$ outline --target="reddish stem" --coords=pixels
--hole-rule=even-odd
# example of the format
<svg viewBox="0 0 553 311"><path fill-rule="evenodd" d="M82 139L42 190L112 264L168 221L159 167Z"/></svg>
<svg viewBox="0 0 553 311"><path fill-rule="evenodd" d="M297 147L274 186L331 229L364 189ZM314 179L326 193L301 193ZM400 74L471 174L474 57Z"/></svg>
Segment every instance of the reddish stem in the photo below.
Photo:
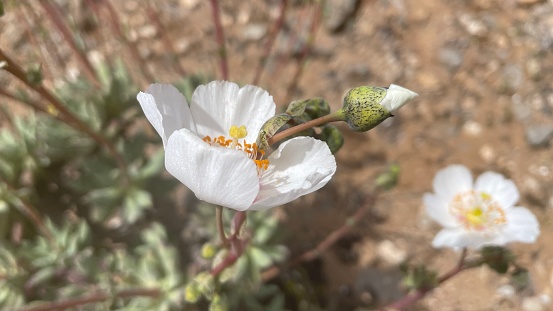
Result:
<svg viewBox="0 0 553 311"><path fill-rule="evenodd" d="M221 22L219 5L218 0L209 0L212 8L212 16L215 28L216 41L219 47L220 65L221 72L223 80L228 80L229 75L229 71L227 58L227 54L225 42L225 38L223 28Z"/></svg>
<svg viewBox="0 0 553 311"><path fill-rule="evenodd" d="M100 82L93 67L87 58L84 52L78 47L74 37L70 29L66 24L60 11L55 2L49 1L39 1L39 3L47 14L54 25L62 34L65 40L71 48L75 53L79 62L82 64L85 73L96 87L100 87Z"/></svg>
<svg viewBox="0 0 553 311"><path fill-rule="evenodd" d="M288 2L288 0L282 0L279 10L279 15L272 28L265 44L263 53L259 63L258 64L252 84L257 85L260 80L268 58L274 44L276 38L282 27L283 23Z"/></svg>
<svg viewBox="0 0 553 311"><path fill-rule="evenodd" d="M467 252L466 248L463 250L458 263L456 267L444 274L437 279L437 285L433 287L419 289L412 294L406 296L392 303L381 309L382 310L400 310L409 306L426 296L426 294L430 293L432 290L448 280L459 273L467 269L474 267L474 264L465 264L465 259Z"/></svg>
<svg viewBox="0 0 553 311"><path fill-rule="evenodd" d="M142 296L154 298L158 298L161 294L159 289L138 288L134 289L122 290L113 295L103 292L81 297L63 300L64 301L49 302L34 306L20 309L17 311L57 311L69 309L88 304L103 302L110 299L117 298L127 298L131 297Z"/></svg>
<svg viewBox="0 0 553 311"><path fill-rule="evenodd" d="M345 221L342 226L332 232L314 248L305 252L289 262L284 266L289 267L297 265L303 262L311 261L317 258L348 233L350 232L352 228L360 222L370 210L377 198L373 195L368 195L354 214ZM281 267L274 266L262 272L262 280L267 281L277 276L281 271Z"/></svg>
<svg viewBox="0 0 553 311"><path fill-rule="evenodd" d="M233 218L233 223L234 231L232 235L227 240L230 246L227 256L223 260L223 261L211 270L210 274L214 277L218 275L227 268L233 265L240 257L243 253L248 242L247 238L244 240L240 239L239 235L241 228L245 222L246 218L246 212L237 212Z"/></svg>

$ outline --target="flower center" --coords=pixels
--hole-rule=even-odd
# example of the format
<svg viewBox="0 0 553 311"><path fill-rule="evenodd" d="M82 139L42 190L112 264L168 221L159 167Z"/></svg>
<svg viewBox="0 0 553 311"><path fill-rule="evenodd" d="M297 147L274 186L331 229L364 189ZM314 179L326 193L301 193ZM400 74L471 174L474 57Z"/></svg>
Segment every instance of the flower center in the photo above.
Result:
<svg viewBox="0 0 553 311"><path fill-rule="evenodd" d="M213 146L219 146L244 151L249 158L253 160L257 167L258 174L269 167L269 159L263 159L265 152L259 149L256 143L248 144L244 138L246 137L248 133L246 127L243 125L239 126L232 125L229 131L229 137L232 139L228 139L222 135L218 137L213 139L209 136L205 136L202 140L207 143Z"/></svg>
<svg viewBox="0 0 553 311"><path fill-rule="evenodd" d="M503 225L507 222L503 208L487 193L471 190L465 192L459 193L453 198L449 204L449 212L462 223L466 230L475 231L492 231Z"/></svg>

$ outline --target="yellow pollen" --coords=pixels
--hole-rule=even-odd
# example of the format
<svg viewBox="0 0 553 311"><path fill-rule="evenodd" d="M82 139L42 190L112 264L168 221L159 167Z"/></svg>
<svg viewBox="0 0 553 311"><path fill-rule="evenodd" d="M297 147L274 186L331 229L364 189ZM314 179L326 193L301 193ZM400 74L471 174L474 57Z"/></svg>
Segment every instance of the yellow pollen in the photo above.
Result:
<svg viewBox="0 0 553 311"><path fill-rule="evenodd" d="M213 146L216 145L233 149L238 150L244 151L250 159L252 159L256 165L258 174L261 174L264 170L268 169L270 163L268 159L263 159L265 151L259 149L256 143L249 144L244 140L240 143L238 139L244 139L248 134L246 127L243 125L239 127L234 125L232 125L229 131L229 136L233 139L227 139L223 136L212 138L209 136L205 136L202 140L208 144Z"/></svg>
<svg viewBox="0 0 553 311"><path fill-rule="evenodd" d="M507 223L505 212L498 202L494 201L492 196L487 193L473 190L459 193L453 197L448 206L450 214L456 218L464 226L466 230L475 231L492 231Z"/></svg>

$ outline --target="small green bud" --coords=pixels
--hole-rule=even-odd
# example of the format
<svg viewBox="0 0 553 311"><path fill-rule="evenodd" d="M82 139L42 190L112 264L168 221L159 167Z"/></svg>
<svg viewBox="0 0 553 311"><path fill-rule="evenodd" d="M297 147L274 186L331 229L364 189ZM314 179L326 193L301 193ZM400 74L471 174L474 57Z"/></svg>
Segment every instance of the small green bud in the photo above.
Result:
<svg viewBox="0 0 553 311"><path fill-rule="evenodd" d="M196 283L200 292L207 298L211 298L215 290L215 284L214 277L208 272L201 272L194 278L193 282L197 282Z"/></svg>
<svg viewBox="0 0 553 311"><path fill-rule="evenodd" d="M326 143L333 155L334 154L342 147L344 143L344 139L340 131L337 127L330 125L326 125L323 129L321 133L321 139L326 142Z"/></svg>
<svg viewBox="0 0 553 311"><path fill-rule="evenodd" d="M185 286L184 293L184 298L186 302L192 303L196 303L202 295L198 282L192 281Z"/></svg>
<svg viewBox="0 0 553 311"><path fill-rule="evenodd" d="M480 252L482 256L483 262L487 265L493 270L500 274L503 274L507 272L510 265L515 260L513 253L509 250L501 246L487 246L482 248Z"/></svg>
<svg viewBox="0 0 553 311"><path fill-rule="evenodd" d="M211 302L209 307L209 311L227 311L228 309L228 303L225 298L217 294L215 294Z"/></svg>
<svg viewBox="0 0 553 311"><path fill-rule="evenodd" d="M399 86L392 84L389 88L366 86L357 87L347 92L344 98L342 112L347 123L352 130L362 132L370 130L392 115L396 110L400 108L409 101L418 96L418 94Z"/></svg>
<svg viewBox="0 0 553 311"><path fill-rule="evenodd" d="M307 113L312 119L316 119L324 116L330 114L330 107L327 101L321 98L313 98L308 101L305 109L305 113Z"/></svg>
<svg viewBox="0 0 553 311"><path fill-rule="evenodd" d="M203 245L201 251L201 256L206 259L210 259L214 257L217 251L216 247L211 243L208 242Z"/></svg>

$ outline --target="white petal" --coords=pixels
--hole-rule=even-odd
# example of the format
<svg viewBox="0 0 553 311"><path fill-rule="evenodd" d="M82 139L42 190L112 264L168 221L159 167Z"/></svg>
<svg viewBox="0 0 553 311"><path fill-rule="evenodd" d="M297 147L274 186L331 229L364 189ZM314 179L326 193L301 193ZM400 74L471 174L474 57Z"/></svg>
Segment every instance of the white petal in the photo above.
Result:
<svg viewBox="0 0 553 311"><path fill-rule="evenodd" d="M162 138L164 147L166 146L168 137L175 131L185 127L195 132L195 125L187 102L183 95L172 85L160 84L152 84L147 88L146 92L140 92L137 97L146 117Z"/></svg>
<svg viewBox="0 0 553 311"><path fill-rule="evenodd" d="M513 206L518 202L519 198L519 194L518 190L516 186L511 180L505 179L503 175L493 172L488 171L480 175L477 179L474 186L475 190L485 192L488 194L496 201L500 204L502 208L507 209Z"/></svg>
<svg viewBox="0 0 553 311"><path fill-rule="evenodd" d="M165 162L167 171L189 188L200 200L241 211L250 207L259 190L259 181L255 164L242 151L234 150L227 148L210 146L185 128L174 133L169 138L165 153Z"/></svg>
<svg viewBox="0 0 553 311"><path fill-rule="evenodd" d="M408 102L418 96L418 94L414 92L400 86L393 84L391 84L387 91L386 95L380 103L383 106L391 113L396 111Z"/></svg>
<svg viewBox="0 0 553 311"><path fill-rule="evenodd" d="M436 175L433 182L433 186L435 194L439 196L444 200L448 202L458 193L466 191L471 190L472 186L472 176L469 170L465 166L461 165L451 165L439 171Z"/></svg>
<svg viewBox="0 0 553 311"><path fill-rule="evenodd" d="M331 178L336 170L336 162L328 147L324 142L308 137L298 137L285 142L279 146L279 148L268 157L270 164L268 168L263 174L260 181L261 185L259 193L251 209L254 210L261 210L287 203L299 197L317 190L324 186Z"/></svg>
<svg viewBox="0 0 553 311"><path fill-rule="evenodd" d="M195 91L192 98L191 110L197 125L199 137L203 137L208 135L212 137L216 137L220 135L228 135L228 131L232 125L240 126L245 124L248 134L245 140L250 143L255 142L259 130L265 121L274 115L275 111L275 104L272 97L265 91L259 87L248 85L240 89L237 84L225 81L213 81L208 84L198 87Z"/></svg>
<svg viewBox="0 0 553 311"><path fill-rule="evenodd" d="M447 247L455 249L467 247L468 248L476 249L488 243L493 236L489 237L477 232L472 232L466 231L461 228L456 229L443 229L437 234L432 242L432 246L436 248L440 248Z"/></svg>
<svg viewBox="0 0 553 311"><path fill-rule="evenodd" d="M449 202L442 199L439 196L428 193L423 195L423 200L426 212L430 218L437 222L444 227L456 227L459 225L455 218L449 213L448 206Z"/></svg>
<svg viewBox="0 0 553 311"><path fill-rule="evenodd" d="M539 223L535 215L525 208L521 207L515 207L508 210L506 214L507 221L507 225L501 234L506 242L504 243L513 242L534 243L540 233Z"/></svg>

